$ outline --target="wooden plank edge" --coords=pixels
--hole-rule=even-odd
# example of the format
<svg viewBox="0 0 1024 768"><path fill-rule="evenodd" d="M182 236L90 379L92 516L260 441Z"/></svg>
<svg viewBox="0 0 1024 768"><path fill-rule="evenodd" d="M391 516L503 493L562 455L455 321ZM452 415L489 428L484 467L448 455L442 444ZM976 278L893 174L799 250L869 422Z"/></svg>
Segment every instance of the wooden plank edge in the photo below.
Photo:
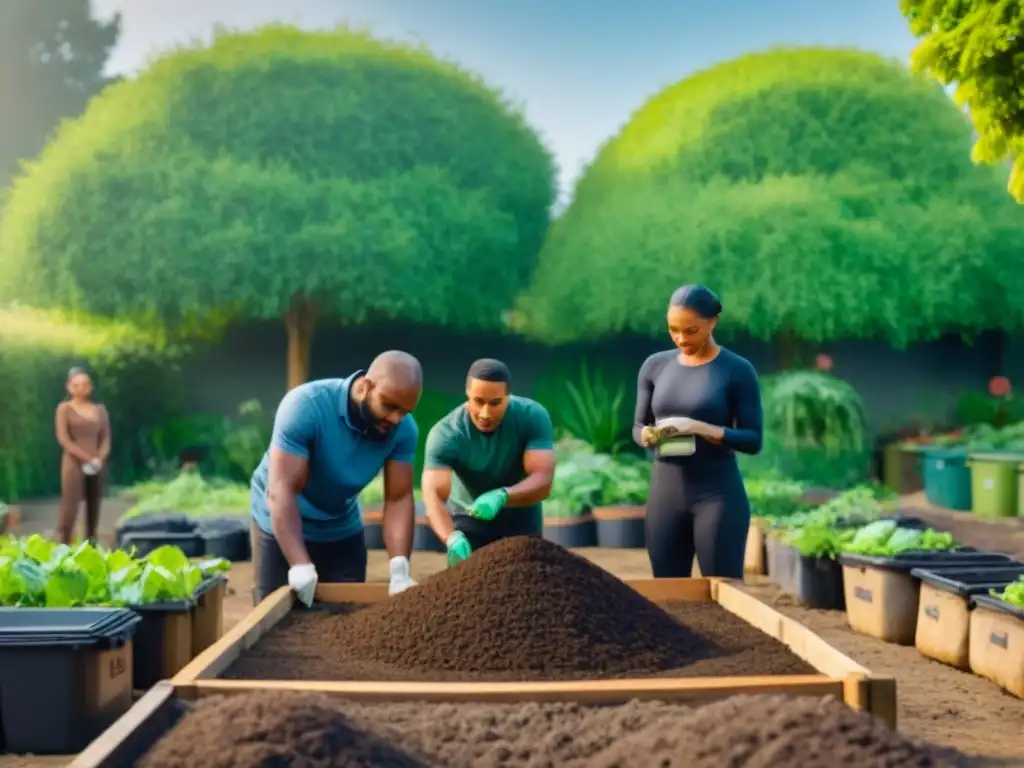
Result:
<svg viewBox="0 0 1024 768"><path fill-rule="evenodd" d="M626 584L652 602L689 602L708 601L712 600L712 587L711 580L706 578L651 578L649 579L633 579L623 580Z"/></svg>
<svg viewBox="0 0 1024 768"><path fill-rule="evenodd" d="M868 678L872 677L870 671L834 647L806 626L780 612L734 585L723 580L718 582L713 591L715 599L722 607L785 645L798 656L823 674L834 679L845 679L853 675L859 675Z"/></svg>
<svg viewBox="0 0 1024 768"><path fill-rule="evenodd" d="M175 689L171 683L165 680L158 682L151 688L123 715L94 740L68 764L67 768L102 768L115 754L127 742L152 719L161 715L163 708L171 703L175 696Z"/></svg>
<svg viewBox="0 0 1024 768"><path fill-rule="evenodd" d="M202 677L215 677L223 672L246 650L290 612L294 601L294 595L291 589L285 585L267 597L237 624L229 630L216 642L210 646L190 662L173 677L171 682L176 685Z"/></svg>
<svg viewBox="0 0 1024 768"><path fill-rule="evenodd" d="M714 678L665 678L523 683L517 682L485 683L361 682L344 681L194 680L179 692L182 698L200 698L208 696L274 691L291 691L299 693L323 693L360 701L383 702L506 702L536 701L540 702L617 703L634 699L676 701L692 701L742 694L755 695L776 693L843 697L843 681L816 675L799 676L728 677Z"/></svg>
<svg viewBox="0 0 1024 768"><path fill-rule="evenodd" d="M895 678L885 677L868 677L861 675L852 675L844 680L844 691L843 698L847 705L856 710L868 713L880 719L893 729L897 729L898 721L897 684Z"/></svg>

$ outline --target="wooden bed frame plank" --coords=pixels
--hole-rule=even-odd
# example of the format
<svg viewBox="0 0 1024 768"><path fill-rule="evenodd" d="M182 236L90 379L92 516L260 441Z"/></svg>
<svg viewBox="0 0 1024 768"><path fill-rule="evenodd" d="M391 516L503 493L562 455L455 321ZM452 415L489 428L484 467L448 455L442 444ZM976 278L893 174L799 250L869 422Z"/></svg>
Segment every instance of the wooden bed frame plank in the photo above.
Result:
<svg viewBox="0 0 1024 768"><path fill-rule="evenodd" d="M657 678L543 682L501 682L479 683L298 681L200 680L177 687L179 696L186 699L201 698L206 696L282 690L336 695L351 700L375 702L480 702L505 703L562 701L589 704L623 703L633 699L653 699L671 701L690 701L721 697L725 694L742 693L754 694L785 693L796 695L834 695L842 699L844 682L817 675L798 676L723 677L715 678Z"/></svg>
<svg viewBox="0 0 1024 768"><path fill-rule="evenodd" d="M171 682L177 684L201 677L216 677L224 672L247 650L284 618L292 609L295 598L291 589L286 586L277 590L267 597L252 611L218 640L177 673Z"/></svg>
<svg viewBox="0 0 1024 768"><path fill-rule="evenodd" d="M727 582L717 584L716 601L725 609L787 646L798 656L823 674L833 678L845 678L851 675L871 676L869 671L829 644L811 630L793 619L785 616L746 592Z"/></svg>
<svg viewBox="0 0 1024 768"><path fill-rule="evenodd" d="M767 693L771 685L805 687L808 682L795 676L655 679L653 688L648 680L531 683L533 694L516 694L505 691L500 685L526 686L522 684L463 683L459 684L308 681L224 681L217 678L291 611L295 598L286 586L269 596L240 623L178 673L172 681L182 698L257 689L327 690L354 698L390 700L522 700L534 695L581 701L598 701L604 695L622 698L624 690L633 692L626 698L666 698L672 692L687 699L700 698L699 690L707 689L707 696L719 695L728 685ZM724 609L789 647L792 652L819 671L809 690L825 687L855 709L870 712L896 727L896 682L890 678L873 678L871 673L807 628L742 590L733 580L697 578L693 579L636 579L623 582L654 602L714 600ZM388 600L387 585L382 583L318 585L316 595L320 602L370 604ZM605 693L591 693L587 685L600 687ZM800 692L787 686L788 692Z"/></svg>
<svg viewBox="0 0 1024 768"><path fill-rule="evenodd" d="M422 701L482 702L571 701L586 704L616 704L632 699L651 699L681 702L700 702L738 694L834 695L853 709L871 713L896 728L896 684L893 678L878 678L807 628L745 592L732 579L631 579L624 582L654 602L714 601L727 610L785 645L822 675L615 679L580 681L467 683L229 680L217 678L291 611L296 598L287 586L275 591L247 616L170 680L159 683L72 762L68 768L102 768L117 752L131 749L134 733L162 717L171 701L272 690L318 692L368 702ZM370 604L388 600L386 584L319 584L315 595L320 602Z"/></svg>

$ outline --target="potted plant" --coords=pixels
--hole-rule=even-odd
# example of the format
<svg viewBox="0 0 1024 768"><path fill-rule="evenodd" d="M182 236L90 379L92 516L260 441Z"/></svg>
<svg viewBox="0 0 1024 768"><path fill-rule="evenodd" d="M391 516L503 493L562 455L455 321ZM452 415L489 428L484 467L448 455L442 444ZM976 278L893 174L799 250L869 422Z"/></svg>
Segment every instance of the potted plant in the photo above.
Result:
<svg viewBox="0 0 1024 768"><path fill-rule="evenodd" d="M650 482L650 465L646 460L626 454L620 454L614 457L609 456L594 472L594 478L597 486L592 513L596 523L598 546L612 548L641 548L645 546L645 508Z"/></svg>
<svg viewBox="0 0 1024 768"><path fill-rule="evenodd" d="M592 547L597 545L596 524L590 512L590 506L594 493L600 489L591 471L595 464L601 462L599 455L582 450L566 455L563 444L562 455L557 466L551 495L543 504L543 534L546 539L568 548Z"/></svg>

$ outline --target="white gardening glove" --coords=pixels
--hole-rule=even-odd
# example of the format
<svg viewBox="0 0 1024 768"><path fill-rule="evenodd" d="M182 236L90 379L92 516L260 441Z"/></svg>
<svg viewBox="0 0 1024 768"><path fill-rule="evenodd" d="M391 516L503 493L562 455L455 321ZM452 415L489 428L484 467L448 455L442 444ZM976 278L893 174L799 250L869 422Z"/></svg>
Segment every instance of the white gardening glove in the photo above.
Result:
<svg viewBox="0 0 1024 768"><path fill-rule="evenodd" d="M295 565L289 569L288 576L289 587L295 592L299 600L308 607L312 607L316 586L318 582L318 576L314 565L310 564Z"/></svg>
<svg viewBox="0 0 1024 768"><path fill-rule="evenodd" d="M410 571L410 564L408 558L401 556L392 558L389 562L390 577L389 586L389 596L396 595L418 584L411 578Z"/></svg>

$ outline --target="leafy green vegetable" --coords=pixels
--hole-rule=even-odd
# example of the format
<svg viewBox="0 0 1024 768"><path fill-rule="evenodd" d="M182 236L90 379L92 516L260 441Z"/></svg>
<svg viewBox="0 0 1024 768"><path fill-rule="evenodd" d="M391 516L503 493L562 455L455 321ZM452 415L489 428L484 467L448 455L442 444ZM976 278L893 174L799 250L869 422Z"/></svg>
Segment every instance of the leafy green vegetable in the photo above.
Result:
<svg viewBox="0 0 1024 768"><path fill-rule="evenodd" d="M196 470L184 470L173 480L167 483L149 482L126 489L124 493L135 497L137 501L124 515L123 520L151 513L175 512L192 517L226 516L248 514L251 491L248 485L217 480L207 481Z"/></svg>
<svg viewBox="0 0 1024 768"><path fill-rule="evenodd" d="M823 520L816 520L794 530L789 531L782 537L785 543L795 548L805 557L834 559L852 539L856 533L856 529L838 529L828 522Z"/></svg>
<svg viewBox="0 0 1024 768"><path fill-rule="evenodd" d="M995 590L990 590L992 595L1003 600L1011 605L1024 609L1024 576L1022 576L1016 581L1006 586L1002 592Z"/></svg>
<svg viewBox="0 0 1024 768"><path fill-rule="evenodd" d="M883 510L881 502L889 493L874 486L859 486L812 510L795 514L777 521L774 527L783 543L793 546L805 557L824 557L833 559L842 553L886 556L909 551L941 551L950 549L955 545L951 534L928 530L922 531L898 527L898 521L877 519Z"/></svg>
<svg viewBox="0 0 1024 768"><path fill-rule="evenodd" d="M230 563L219 558L198 562L191 562L179 547L162 546L139 560L123 550L109 550L84 542L75 547L55 543L36 534L23 539L11 536L0 540L0 606L61 607L144 605L190 599L205 578L230 570Z"/></svg>
<svg viewBox="0 0 1024 768"><path fill-rule="evenodd" d="M951 534L930 529L922 530L896 527L895 521L880 521L861 529L858 534L842 551L847 553L880 556L887 556L907 552L929 552L950 550L956 545ZM885 524L891 524L891 527L881 528Z"/></svg>

